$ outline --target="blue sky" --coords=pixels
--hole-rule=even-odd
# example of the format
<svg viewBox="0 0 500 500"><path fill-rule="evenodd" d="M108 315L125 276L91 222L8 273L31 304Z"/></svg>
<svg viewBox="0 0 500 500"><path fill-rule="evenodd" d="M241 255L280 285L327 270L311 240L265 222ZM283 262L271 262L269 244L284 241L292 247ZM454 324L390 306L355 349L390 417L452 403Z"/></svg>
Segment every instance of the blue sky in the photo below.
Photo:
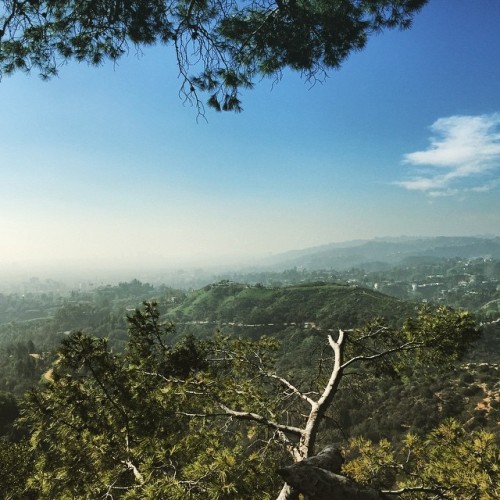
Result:
<svg viewBox="0 0 500 500"><path fill-rule="evenodd" d="M433 0L416 18L410 32L387 32L374 38L323 83L311 87L294 73L285 73L279 84L265 79L243 97L243 114L207 112L206 121L197 119L196 110L183 104L178 94L180 84L170 48L157 47L96 69L72 63L62 68L59 77L44 83L35 75L4 78L0 85L0 267L23 267L37 264L164 267L181 263L205 262L218 257L229 260L352 239L405 235L455 235L500 234L500 8L497 0Z"/></svg>

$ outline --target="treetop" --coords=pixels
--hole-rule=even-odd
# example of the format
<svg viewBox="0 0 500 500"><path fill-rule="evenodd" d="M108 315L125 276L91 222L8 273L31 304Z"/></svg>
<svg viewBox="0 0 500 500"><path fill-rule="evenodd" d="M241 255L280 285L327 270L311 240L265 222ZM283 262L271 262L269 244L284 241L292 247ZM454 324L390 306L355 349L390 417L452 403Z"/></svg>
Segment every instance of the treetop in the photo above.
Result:
<svg viewBox="0 0 500 500"><path fill-rule="evenodd" d="M311 82L324 78L329 70L338 68L351 52L363 49L370 35L386 29L409 27L415 15L428 0L175 0L167 2L159 0L5 0L0 7L0 77L19 71L37 71L44 80L56 75L60 66L71 59L97 66L107 60L115 61L134 48L140 51L142 47L155 44L169 45L173 48L182 83L179 94L203 113L204 105L200 96L207 96L207 104L218 111L242 111L240 90L252 87L256 78L267 76L279 79L285 67L297 71Z"/></svg>

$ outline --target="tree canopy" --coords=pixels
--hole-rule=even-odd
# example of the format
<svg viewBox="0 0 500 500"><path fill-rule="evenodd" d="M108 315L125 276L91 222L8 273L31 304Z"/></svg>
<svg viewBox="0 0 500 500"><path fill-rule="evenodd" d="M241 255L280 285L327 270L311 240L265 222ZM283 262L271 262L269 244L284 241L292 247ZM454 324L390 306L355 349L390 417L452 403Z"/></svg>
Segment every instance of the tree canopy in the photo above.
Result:
<svg viewBox="0 0 500 500"><path fill-rule="evenodd" d="M4 0L0 6L0 78L16 71L37 71L45 79L57 74L60 65L71 59L98 65L107 59L115 61L131 49L156 44L172 45L182 81L181 95L202 110L204 105L199 96L204 93L208 96L207 104L217 110L241 110L240 89L252 87L255 78L262 76L280 77L285 68L299 71L310 81L323 78L329 69L338 68L351 52L362 49L371 35L385 29L409 27L415 15L428 0L124 0Z"/></svg>
<svg viewBox="0 0 500 500"><path fill-rule="evenodd" d="M409 362L444 364L462 356L478 333L469 314L441 308L434 311L422 309L416 318L395 329L380 322L371 323L362 328L328 335L327 349L332 354L321 357L323 369L313 381L290 380L276 373L274 356L278 342L270 337L252 341L234 337L215 336L202 341L188 336L174 344L168 342L175 329L172 323L161 321L158 305L150 301L128 318L130 338L123 353L113 353L106 340L76 331L61 343L54 366L44 375L45 385L26 396L22 409L22 421L30 433L29 447L10 445L0 459L6 462L4 484L19 494L21 484L23 497L66 498L77 496L81 498L257 498L271 498L279 493L280 500L297 498L290 484L281 485L276 470L292 462L301 462L314 456L316 445L325 445L325 432L333 420L329 414L340 390L345 390L346 380L363 370L364 378L384 372L397 373ZM374 485L365 480L359 465L347 469L360 484ZM419 483L404 487L419 488L426 487L427 472ZM27 464L20 471L21 477L15 474L16 462ZM307 463L318 467L318 459ZM20 498L10 492L6 498ZM392 486L388 479L383 485Z"/></svg>

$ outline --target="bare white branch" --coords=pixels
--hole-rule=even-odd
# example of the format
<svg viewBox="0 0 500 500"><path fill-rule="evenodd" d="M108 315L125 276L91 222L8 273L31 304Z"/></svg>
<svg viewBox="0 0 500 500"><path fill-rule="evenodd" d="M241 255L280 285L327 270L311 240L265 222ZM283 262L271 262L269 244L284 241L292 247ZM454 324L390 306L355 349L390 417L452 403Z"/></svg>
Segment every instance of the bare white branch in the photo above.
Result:
<svg viewBox="0 0 500 500"><path fill-rule="evenodd" d="M274 429L279 430L285 433L292 434L300 437L304 433L303 429L293 426L286 425L278 423L268 419L261 415L254 413L250 412L233 410L221 403L219 405L226 413L226 414L234 417L238 419L245 420L254 421L261 424Z"/></svg>
<svg viewBox="0 0 500 500"><path fill-rule="evenodd" d="M307 396L307 394L303 393L286 379L275 374L269 373L264 373L267 377L275 379L288 388L296 395L308 403L312 406L316 404L314 400Z"/></svg>

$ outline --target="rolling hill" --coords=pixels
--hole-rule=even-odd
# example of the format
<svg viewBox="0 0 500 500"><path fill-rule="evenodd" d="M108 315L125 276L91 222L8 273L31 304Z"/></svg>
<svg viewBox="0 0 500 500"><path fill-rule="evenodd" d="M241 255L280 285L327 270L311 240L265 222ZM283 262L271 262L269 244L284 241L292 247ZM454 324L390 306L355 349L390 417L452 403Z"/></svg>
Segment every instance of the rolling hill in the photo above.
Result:
<svg viewBox="0 0 500 500"><path fill-rule="evenodd" d="M209 285L192 293L178 306L170 310L167 316L178 323L221 325L236 327L272 326L275 330L292 323L298 325L313 324L317 329L353 328L377 317L383 317L390 321L395 321L414 312L416 305L368 289L336 284L317 283L283 287L270 288L233 283L229 281L223 281L217 284Z"/></svg>

